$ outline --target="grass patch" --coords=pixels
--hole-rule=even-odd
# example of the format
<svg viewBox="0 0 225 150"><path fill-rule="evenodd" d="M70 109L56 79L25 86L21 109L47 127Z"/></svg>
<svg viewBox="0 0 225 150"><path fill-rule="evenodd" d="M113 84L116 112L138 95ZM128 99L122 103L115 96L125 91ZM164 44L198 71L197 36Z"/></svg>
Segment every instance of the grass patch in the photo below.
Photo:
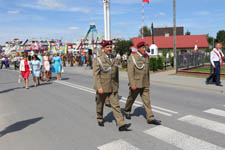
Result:
<svg viewBox="0 0 225 150"><path fill-rule="evenodd" d="M208 76L197 75L191 74L179 73L181 74L170 74L173 76L178 76L191 77L199 78L206 79ZM225 77L221 77L221 80L225 80Z"/></svg>
<svg viewBox="0 0 225 150"><path fill-rule="evenodd" d="M202 66L204 67L200 67L192 69L190 70L196 72L201 72L210 73L210 66ZM223 66L221 70L221 73L225 74L225 67Z"/></svg>

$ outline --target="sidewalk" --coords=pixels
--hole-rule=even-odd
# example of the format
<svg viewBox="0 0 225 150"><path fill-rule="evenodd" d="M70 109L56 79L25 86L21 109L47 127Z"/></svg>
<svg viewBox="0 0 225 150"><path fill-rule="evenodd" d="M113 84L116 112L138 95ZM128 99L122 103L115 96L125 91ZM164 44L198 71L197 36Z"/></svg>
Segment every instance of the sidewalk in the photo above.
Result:
<svg viewBox="0 0 225 150"><path fill-rule="evenodd" d="M155 73L150 73L150 77L151 83L156 84L161 84L166 85L183 87L201 90L208 91L213 91L221 93L225 93L225 82L223 79L222 81L223 87L219 87L214 85L206 85L205 82L205 78L190 77L175 75L175 71L173 70L168 70L170 71ZM66 67L64 69L66 73L76 73L83 74L87 75L92 76L92 70L88 69L90 68L82 67ZM128 73L124 71L120 71L120 79L124 80L128 80L127 74Z"/></svg>

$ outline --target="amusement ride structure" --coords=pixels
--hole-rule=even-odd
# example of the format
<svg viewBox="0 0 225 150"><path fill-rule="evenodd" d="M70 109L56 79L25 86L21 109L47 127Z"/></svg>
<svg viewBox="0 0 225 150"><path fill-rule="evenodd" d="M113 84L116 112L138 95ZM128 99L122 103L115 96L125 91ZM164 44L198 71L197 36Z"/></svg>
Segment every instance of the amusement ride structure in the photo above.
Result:
<svg viewBox="0 0 225 150"><path fill-rule="evenodd" d="M77 46L76 50L81 50L83 48L93 48L97 47L97 46L102 40L103 39L101 35L98 31L95 24L94 23L90 23L90 27L88 31L85 35L83 39L82 38L80 42ZM88 38L91 33L91 40L88 40ZM95 39L95 35L94 37L95 33L97 36L96 41Z"/></svg>
<svg viewBox="0 0 225 150"><path fill-rule="evenodd" d="M95 49L93 48L98 48L98 44L100 44L103 39L99 32L98 31L94 23L92 23L91 22L90 27L84 38L82 39L76 48L76 50L80 50L81 52L81 49L85 47ZM101 0L103 1L104 11L104 40L111 40L111 29L110 12L110 0ZM92 33L92 38L90 42L88 42L88 39L87 39L90 33ZM98 34L97 35L97 39L95 41L94 38L94 33ZM89 47L86 46L89 45ZM91 44L91 48L90 46Z"/></svg>

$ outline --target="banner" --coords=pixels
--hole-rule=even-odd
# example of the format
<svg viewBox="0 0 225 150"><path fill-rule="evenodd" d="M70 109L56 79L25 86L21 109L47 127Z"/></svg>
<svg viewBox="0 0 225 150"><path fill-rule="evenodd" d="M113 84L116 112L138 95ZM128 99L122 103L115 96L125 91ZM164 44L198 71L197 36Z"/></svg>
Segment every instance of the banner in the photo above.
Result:
<svg viewBox="0 0 225 150"><path fill-rule="evenodd" d="M49 43L48 50L50 53L51 54L59 53L60 54L67 54L68 46L64 43Z"/></svg>

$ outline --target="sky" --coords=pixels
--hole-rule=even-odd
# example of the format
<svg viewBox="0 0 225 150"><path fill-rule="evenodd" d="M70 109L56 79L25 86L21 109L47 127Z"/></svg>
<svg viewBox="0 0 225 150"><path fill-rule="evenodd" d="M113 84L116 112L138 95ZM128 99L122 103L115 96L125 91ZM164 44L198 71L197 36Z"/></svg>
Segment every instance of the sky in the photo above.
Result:
<svg viewBox="0 0 225 150"><path fill-rule="evenodd" d="M45 39L49 40L52 39L61 39L66 42L73 42L84 37L89 28L89 24L92 22L96 23L97 28L101 35L104 35L104 17L102 0L0 0L0 44L3 44L7 41L17 38L24 40L28 38L40 40ZM177 26L184 26L185 33L188 29L192 35L201 34L208 34L216 38L217 31L225 29L225 11L224 13L225 0L177 0ZM111 24L112 38L120 38L129 39L138 36L140 27L142 26L142 0L111 0ZM150 4L144 3L145 13L145 25L150 26L153 21L155 27L169 27L173 26L173 0L150 0Z"/></svg>

